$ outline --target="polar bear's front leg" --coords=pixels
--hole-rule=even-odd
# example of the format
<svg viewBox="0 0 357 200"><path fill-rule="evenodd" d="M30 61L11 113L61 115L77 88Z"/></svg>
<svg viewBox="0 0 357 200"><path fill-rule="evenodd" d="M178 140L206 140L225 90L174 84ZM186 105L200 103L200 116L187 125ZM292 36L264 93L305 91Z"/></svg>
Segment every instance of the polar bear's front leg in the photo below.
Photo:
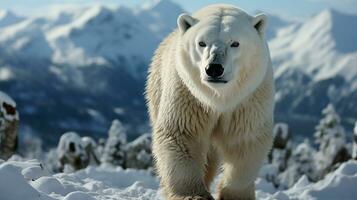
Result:
<svg viewBox="0 0 357 200"><path fill-rule="evenodd" d="M213 200L206 187L204 181L204 169L207 150L208 144L204 141L200 140L198 136L189 136L185 133L181 131L167 128L163 128L154 132L153 145L153 152L156 162L157 170L161 179L161 186L165 195L167 200Z"/></svg>
<svg viewBox="0 0 357 200"><path fill-rule="evenodd" d="M221 148L224 152L223 175L218 188L218 200L255 200L255 181L263 162L266 157L271 146L271 140L267 137L262 140L258 140L254 142L245 143L241 143L234 148L226 146Z"/></svg>

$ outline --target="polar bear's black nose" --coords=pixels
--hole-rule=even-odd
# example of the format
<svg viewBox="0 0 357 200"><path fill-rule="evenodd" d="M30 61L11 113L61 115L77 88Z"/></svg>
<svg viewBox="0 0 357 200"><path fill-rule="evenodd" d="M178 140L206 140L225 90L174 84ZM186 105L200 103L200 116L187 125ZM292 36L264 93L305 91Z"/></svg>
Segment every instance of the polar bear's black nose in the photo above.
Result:
<svg viewBox="0 0 357 200"><path fill-rule="evenodd" d="M222 65L220 64L209 64L205 69L207 75L212 78L217 78L223 75L224 69Z"/></svg>

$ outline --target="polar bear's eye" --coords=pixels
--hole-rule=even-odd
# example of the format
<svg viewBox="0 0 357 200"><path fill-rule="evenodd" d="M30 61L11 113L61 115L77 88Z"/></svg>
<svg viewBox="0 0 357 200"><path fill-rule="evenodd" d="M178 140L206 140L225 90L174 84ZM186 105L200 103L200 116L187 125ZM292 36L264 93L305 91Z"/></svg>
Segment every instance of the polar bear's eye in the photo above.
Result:
<svg viewBox="0 0 357 200"><path fill-rule="evenodd" d="M199 46L202 47L206 47L207 46L206 43L201 41L200 43L199 41Z"/></svg>
<svg viewBox="0 0 357 200"><path fill-rule="evenodd" d="M239 42L235 41L231 44L231 47L235 47L235 48L239 46L240 45Z"/></svg>

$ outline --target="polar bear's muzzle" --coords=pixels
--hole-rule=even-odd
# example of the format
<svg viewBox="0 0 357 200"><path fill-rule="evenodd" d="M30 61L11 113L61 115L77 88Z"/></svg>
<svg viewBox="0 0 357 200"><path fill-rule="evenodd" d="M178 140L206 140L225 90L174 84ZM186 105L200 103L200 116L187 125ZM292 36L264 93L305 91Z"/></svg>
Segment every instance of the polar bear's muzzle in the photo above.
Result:
<svg viewBox="0 0 357 200"><path fill-rule="evenodd" d="M223 74L224 73L224 69L222 65L221 64L211 63L205 68L205 69L206 74L209 78L216 79L220 78Z"/></svg>
<svg viewBox="0 0 357 200"><path fill-rule="evenodd" d="M207 77L206 76L206 81L213 83L226 83L229 82L223 79L224 69L222 65L223 64L213 63L209 63L205 69L205 70Z"/></svg>

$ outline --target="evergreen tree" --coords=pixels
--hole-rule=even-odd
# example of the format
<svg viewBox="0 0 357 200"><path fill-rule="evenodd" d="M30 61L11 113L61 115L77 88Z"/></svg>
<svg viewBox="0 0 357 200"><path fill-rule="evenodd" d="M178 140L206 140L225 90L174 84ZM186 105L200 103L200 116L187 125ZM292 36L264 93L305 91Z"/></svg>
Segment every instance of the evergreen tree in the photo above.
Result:
<svg viewBox="0 0 357 200"><path fill-rule="evenodd" d="M81 137L75 132L67 132L62 135L60 139L59 144L57 148L57 152L60 166L60 171L64 171L69 172L87 167L89 163L89 157L84 147Z"/></svg>
<svg viewBox="0 0 357 200"><path fill-rule="evenodd" d="M121 166L125 168L125 148L127 141L126 134L126 130L122 124L119 120L114 120L109 130L108 136L109 134L109 136L106 142L104 149L102 160L102 162L109 163L116 166Z"/></svg>
<svg viewBox="0 0 357 200"><path fill-rule="evenodd" d="M279 175L279 181L282 188L286 188L290 187L299 180L299 179L302 175L306 175L310 181L316 181L317 177L315 163L314 164L314 159L315 151L311 145L308 139L305 139L303 143L299 144L294 150L288 162L288 167L284 172Z"/></svg>
<svg viewBox="0 0 357 200"><path fill-rule="evenodd" d="M91 137L87 136L86 137L82 137L82 144L89 158L89 165L99 165L100 163L98 153L96 150L97 150L97 145L96 143Z"/></svg>
<svg viewBox="0 0 357 200"><path fill-rule="evenodd" d="M144 134L132 142L127 145L126 163L128 168L145 169L152 167L153 163L152 151L151 146L152 142L151 138L151 134Z"/></svg>
<svg viewBox="0 0 357 200"><path fill-rule="evenodd" d="M353 147L352 158L356 160L357 160L357 121L355 124L353 138Z"/></svg>
<svg viewBox="0 0 357 200"><path fill-rule="evenodd" d="M329 104L322 112L323 117L316 128L316 132L314 134L315 140L319 147L317 155L317 166L321 176L323 176L327 173L332 170L335 165L345 161L349 159L349 155L346 146L346 138L344 129L340 123L340 117L336 112L332 104Z"/></svg>
<svg viewBox="0 0 357 200"><path fill-rule="evenodd" d="M17 149L18 138L19 120L19 115L16 108L16 103L6 94L0 91L0 159L5 159L5 160L9 158L14 154Z"/></svg>
<svg viewBox="0 0 357 200"><path fill-rule="evenodd" d="M274 138L273 147L269 155L269 162L273 164L278 168L280 172L284 171L286 169L288 160L291 154L291 143L290 141L291 135L288 124L283 123L277 123L274 127L273 134Z"/></svg>

